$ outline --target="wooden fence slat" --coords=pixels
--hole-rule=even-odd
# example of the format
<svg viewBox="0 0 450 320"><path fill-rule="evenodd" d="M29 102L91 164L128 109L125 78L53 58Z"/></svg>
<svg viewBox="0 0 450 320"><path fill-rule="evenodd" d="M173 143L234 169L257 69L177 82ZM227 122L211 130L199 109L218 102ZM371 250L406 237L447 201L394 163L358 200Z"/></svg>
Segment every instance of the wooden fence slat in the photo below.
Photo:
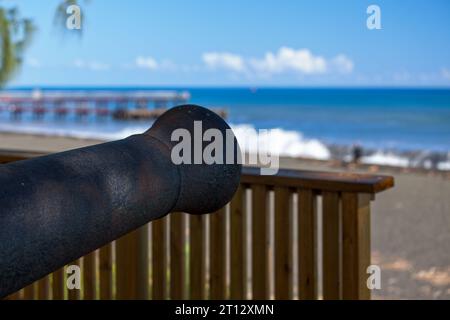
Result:
<svg viewBox="0 0 450 320"><path fill-rule="evenodd" d="M309 300L316 299L317 292L316 275L316 260L315 247L316 223L315 225L316 211L315 196L312 190L304 189L299 189L298 194L298 231L299 235L298 250L298 263L299 269L298 273L299 287L299 298Z"/></svg>
<svg viewBox="0 0 450 320"><path fill-rule="evenodd" d="M170 295L171 299L179 300L184 298L185 280L185 252L186 248L185 235L186 230L185 217L184 213L177 212L175 213L171 213L170 218Z"/></svg>
<svg viewBox="0 0 450 320"><path fill-rule="evenodd" d="M149 265L148 252L148 225L145 225L122 237L116 241L116 289L117 287L116 297L121 300L128 299L148 299L148 269Z"/></svg>
<svg viewBox="0 0 450 320"><path fill-rule="evenodd" d="M152 299L159 300L166 299L167 295L167 271L166 250L167 246L166 233L167 216L154 221L151 223L152 229Z"/></svg>
<svg viewBox="0 0 450 320"><path fill-rule="evenodd" d="M246 249L245 251L246 243L245 233L246 227L246 219L244 207L244 198L245 188L240 184L230 204L230 299L236 300L245 298L245 283L246 265L245 261Z"/></svg>
<svg viewBox="0 0 450 320"><path fill-rule="evenodd" d="M275 229L275 299L279 300L280 299L286 300L291 298L292 265L291 242L290 209L290 193L288 188L280 187L275 187L275 218L274 216Z"/></svg>
<svg viewBox="0 0 450 320"><path fill-rule="evenodd" d="M343 237L343 299L370 299L370 291L367 286L367 268L370 264L370 195L366 194L346 193L342 193Z"/></svg>
<svg viewBox="0 0 450 320"><path fill-rule="evenodd" d="M205 265L205 242L206 238L205 233L205 215L189 215L190 241L189 257L190 291L190 299L204 299L205 297L206 278Z"/></svg>
<svg viewBox="0 0 450 320"><path fill-rule="evenodd" d="M35 283L33 283L27 286L23 289L24 293L23 294L23 299L26 300L33 300L35 296Z"/></svg>
<svg viewBox="0 0 450 320"><path fill-rule="evenodd" d="M113 286L112 263L112 252L113 248L112 242L99 249L99 260L100 294L100 300L111 300L113 297Z"/></svg>
<svg viewBox="0 0 450 320"><path fill-rule="evenodd" d="M136 292L137 279L135 274L133 274L137 264L137 252L133 245L136 241L137 234L134 231L116 240L116 299L122 300L127 299L133 299Z"/></svg>
<svg viewBox="0 0 450 320"><path fill-rule="evenodd" d="M265 299L269 298L268 258L268 246L269 236L267 230L267 221L268 217L267 208L267 191L265 185L254 184L256 185L252 185L252 295L253 299Z"/></svg>
<svg viewBox="0 0 450 320"><path fill-rule="evenodd" d="M68 294L68 300L80 300L81 296L81 290L76 288L72 289L67 288ZM82 266L81 265L81 261L82 260L78 259L73 262L69 264L65 267L66 279L69 277L70 277L71 274L67 274L67 266L72 265ZM67 286L67 279L66 281L66 288Z"/></svg>
<svg viewBox="0 0 450 320"><path fill-rule="evenodd" d="M226 295L226 212L225 207L209 215L210 223L210 251L209 255L210 261L210 299L225 299Z"/></svg>
<svg viewBox="0 0 450 320"><path fill-rule="evenodd" d="M138 260L136 274L137 284L136 299L147 300L149 299L149 261L149 224L146 224L135 231L138 233L137 245Z"/></svg>
<svg viewBox="0 0 450 320"><path fill-rule="evenodd" d="M38 290L38 295L37 299L40 300L48 300L50 297L50 280L49 275L46 276L42 278L43 279L38 280L37 284Z"/></svg>
<svg viewBox="0 0 450 320"><path fill-rule="evenodd" d="M94 300L96 297L96 250L83 257L82 271L83 273L83 300Z"/></svg>
<svg viewBox="0 0 450 320"><path fill-rule="evenodd" d="M323 213L322 224L323 252L322 250L323 258L322 262L323 268L323 299L328 300L335 300L340 299L340 278L341 270L339 261L340 247L339 225L340 215L340 211L339 194L334 192L322 192Z"/></svg>
<svg viewBox="0 0 450 320"><path fill-rule="evenodd" d="M55 300L64 300L65 296L64 294L65 292L65 277L64 268L61 268L57 270L52 274L52 299Z"/></svg>

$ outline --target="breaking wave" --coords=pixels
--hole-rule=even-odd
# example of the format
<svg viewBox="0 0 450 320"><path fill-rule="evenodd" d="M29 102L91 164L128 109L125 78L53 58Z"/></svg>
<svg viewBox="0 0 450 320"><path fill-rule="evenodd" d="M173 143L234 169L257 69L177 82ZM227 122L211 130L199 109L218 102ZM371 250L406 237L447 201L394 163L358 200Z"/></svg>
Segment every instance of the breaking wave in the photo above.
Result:
<svg viewBox="0 0 450 320"><path fill-rule="evenodd" d="M249 153L264 152L289 157L299 157L326 160L330 159L331 154L326 145L317 139L308 139L303 136L302 133L295 131L287 131L279 128L267 130L261 130L257 131L253 126L245 124L241 125L231 126L240 145L245 151Z"/></svg>
<svg viewBox="0 0 450 320"><path fill-rule="evenodd" d="M305 137L301 132L277 128L264 131L257 131L253 125L247 124L231 125L231 126L243 150L248 153L264 152L287 157L297 157L322 160L336 159L341 160L351 160L351 148L347 145L343 155L341 150L336 153L336 146L331 146L317 139ZM38 123L0 123L0 132L76 138L81 139L91 139L103 141L109 141L122 139L128 136L145 132L152 125L148 123L133 124L125 123L92 123L76 124L70 123L60 124ZM450 171L450 154L438 154L427 152L406 153L382 150L366 150L360 161L365 164L401 167L417 167Z"/></svg>

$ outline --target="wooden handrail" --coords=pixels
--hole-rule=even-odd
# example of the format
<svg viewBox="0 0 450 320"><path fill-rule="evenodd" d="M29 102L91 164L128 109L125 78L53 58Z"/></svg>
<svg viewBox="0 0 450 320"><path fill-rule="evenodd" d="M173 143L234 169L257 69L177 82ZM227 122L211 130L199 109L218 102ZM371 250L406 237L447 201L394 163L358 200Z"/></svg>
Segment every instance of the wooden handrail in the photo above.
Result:
<svg viewBox="0 0 450 320"><path fill-rule="evenodd" d="M25 160L36 157L41 156L47 155L49 153L45 152L29 151L17 150L1 149L0 152L0 164L3 163L15 162L16 161Z"/></svg>
<svg viewBox="0 0 450 320"><path fill-rule="evenodd" d="M390 176L365 174L346 172L327 172L300 170L282 169L275 175L259 176L260 168L254 167L244 167L241 179L241 183L256 184L263 184L277 186L300 188L328 191L343 192L351 192L375 194L390 188L394 186L394 179Z"/></svg>
<svg viewBox="0 0 450 320"><path fill-rule="evenodd" d="M258 167L243 167L241 183L252 184L263 184L273 186L282 186L287 187L311 189L319 191L351 192L375 194L393 187L394 181L393 176L365 174L349 172L328 172L304 170L280 169L276 175L260 176ZM48 153L40 152L13 150L0 150L0 163L4 163L28 159L34 157L46 155Z"/></svg>

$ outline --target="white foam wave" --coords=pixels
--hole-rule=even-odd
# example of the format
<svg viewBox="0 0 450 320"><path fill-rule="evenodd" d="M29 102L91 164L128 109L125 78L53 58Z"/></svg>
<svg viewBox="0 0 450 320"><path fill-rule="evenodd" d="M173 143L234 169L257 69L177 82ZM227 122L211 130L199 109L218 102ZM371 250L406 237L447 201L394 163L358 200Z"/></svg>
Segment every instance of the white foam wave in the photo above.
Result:
<svg viewBox="0 0 450 320"><path fill-rule="evenodd" d="M239 125L231 125L242 149L248 153L253 153L264 152L281 156L292 157L298 157L323 160L327 160L332 157L331 152L324 143L319 140L305 138L301 132L286 130L279 128L275 129L271 129L269 134L260 134L252 125L244 124ZM106 125L68 125L64 127L60 125L49 126L48 124L28 124L0 123L0 132L9 132L23 134L66 137L82 139L93 139L103 141L111 141L125 138L131 135L143 133L148 129L149 124L123 124L110 126ZM412 159L395 153L391 151L384 151L380 150L372 154L361 158L361 162L366 164L396 166L397 167L411 167L420 166ZM450 171L450 160L437 162L436 169ZM422 166L426 168L432 167L431 161L425 160ZM257 144L250 142L257 141Z"/></svg>
<svg viewBox="0 0 450 320"><path fill-rule="evenodd" d="M449 161L441 162L440 161L437 165L438 170L446 171L450 171L450 159Z"/></svg>
<svg viewBox="0 0 450 320"><path fill-rule="evenodd" d="M325 144L315 139L306 139L300 132L283 130L279 128L275 129L271 129L265 132L257 132L253 126L245 124L246 125L237 125L231 126L241 147L248 153L268 152L271 154L276 154L280 156L295 157L300 157L325 160L330 159L331 154Z"/></svg>
<svg viewBox="0 0 450 320"><path fill-rule="evenodd" d="M377 151L377 152L371 155L362 157L360 162L367 164L380 165L384 165L400 167L407 167L410 165L410 161L408 158L400 156L391 152L389 152Z"/></svg>
<svg viewBox="0 0 450 320"><path fill-rule="evenodd" d="M327 147L321 141L314 139L306 139L300 132L283 130L279 128L275 129L271 129L269 134L259 134L252 125L243 124L231 126L240 144L246 152L250 153L263 152L268 152L282 156L295 157L300 157L326 160L330 158L331 154ZM51 126L44 124L26 124L16 125L9 123L0 123L0 131L39 135L67 137L82 139L93 139L107 141L122 139L128 136L144 132L148 129L147 125L131 125L120 127L116 126L112 128L80 125L63 127L59 126ZM253 143L255 141L259 142L257 144Z"/></svg>
<svg viewBox="0 0 450 320"><path fill-rule="evenodd" d="M86 128L72 127L68 128L56 127L50 127L35 125L28 125L26 126L22 125L18 126L10 124L0 124L0 132L9 132L23 134L50 136L67 137L81 139L91 139L105 141L111 141L125 138L131 135L142 133L146 131L149 128L145 126L136 126L120 128L116 130L100 131L95 128Z"/></svg>

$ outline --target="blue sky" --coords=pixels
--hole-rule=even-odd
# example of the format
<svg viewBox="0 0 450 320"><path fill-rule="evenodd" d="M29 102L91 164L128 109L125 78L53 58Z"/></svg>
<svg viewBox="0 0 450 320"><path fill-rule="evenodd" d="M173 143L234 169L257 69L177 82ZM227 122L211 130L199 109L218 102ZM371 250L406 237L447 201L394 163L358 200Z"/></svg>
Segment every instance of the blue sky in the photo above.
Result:
<svg viewBox="0 0 450 320"><path fill-rule="evenodd" d="M409 0L384 1L380 0L305 1L295 0L259 1L249 0L232 1L174 0L157 1L139 0L120 1L92 0L80 3L84 18L82 22L83 37L72 36L73 31L62 33L54 27L53 18L58 0L38 1L34 0L10 1L2 3L18 4L22 15L33 18L38 30L26 54L24 65L10 85L15 86L69 85L156 86L415 86L450 86L450 1L442 0L415 1ZM367 6L377 4L381 10L381 30L369 30L366 25Z"/></svg>

